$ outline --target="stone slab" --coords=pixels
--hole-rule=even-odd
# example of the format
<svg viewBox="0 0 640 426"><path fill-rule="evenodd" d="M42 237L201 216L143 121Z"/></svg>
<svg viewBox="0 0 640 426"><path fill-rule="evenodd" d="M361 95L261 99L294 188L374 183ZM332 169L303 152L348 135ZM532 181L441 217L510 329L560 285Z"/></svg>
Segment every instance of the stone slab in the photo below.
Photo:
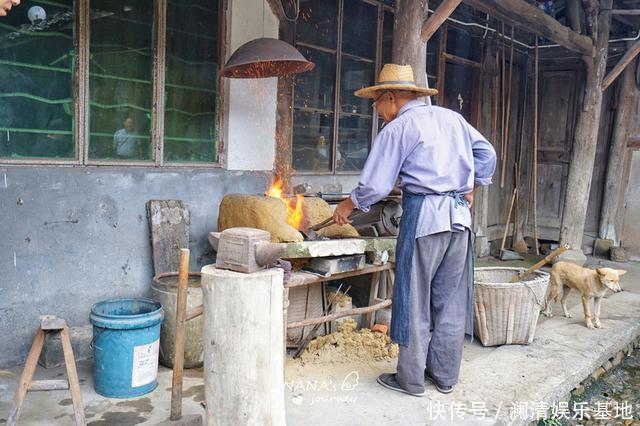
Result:
<svg viewBox="0 0 640 426"><path fill-rule="evenodd" d="M332 257L312 258L310 266L313 270L315 270L327 273L331 275L363 269L365 265L365 254L356 254L356 255Z"/></svg>
<svg viewBox="0 0 640 426"><path fill-rule="evenodd" d="M392 255L395 251L396 245L396 238L392 237L376 237L372 238L358 238L336 239L313 241L307 241L292 243L286 243L282 258L289 259L315 257L338 256L344 255L359 254L367 252L378 252L389 251Z"/></svg>

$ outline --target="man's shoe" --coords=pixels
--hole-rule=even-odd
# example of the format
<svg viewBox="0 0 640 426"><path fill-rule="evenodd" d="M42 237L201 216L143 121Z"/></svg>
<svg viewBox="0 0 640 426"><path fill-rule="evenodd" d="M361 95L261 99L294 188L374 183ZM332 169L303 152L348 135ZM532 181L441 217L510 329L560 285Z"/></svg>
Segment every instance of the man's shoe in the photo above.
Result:
<svg viewBox="0 0 640 426"><path fill-rule="evenodd" d="M378 383L387 388L393 390L417 397L422 397L426 394L424 391L420 392L410 392L406 390L400 386L396 379L396 374L392 373L384 373L379 376L377 380Z"/></svg>
<svg viewBox="0 0 640 426"><path fill-rule="evenodd" d="M433 383L438 391L444 394L448 394L452 392L453 390L453 386L445 386L438 383L436 379L429 374L425 369L425 379L426 379Z"/></svg>

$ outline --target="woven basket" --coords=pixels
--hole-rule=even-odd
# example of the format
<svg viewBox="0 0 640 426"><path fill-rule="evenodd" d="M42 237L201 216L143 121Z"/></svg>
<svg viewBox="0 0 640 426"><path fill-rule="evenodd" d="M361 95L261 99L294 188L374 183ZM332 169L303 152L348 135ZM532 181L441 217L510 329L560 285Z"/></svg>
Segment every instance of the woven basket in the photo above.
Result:
<svg viewBox="0 0 640 426"><path fill-rule="evenodd" d="M474 332L484 346L491 346L507 344L528 344L532 342L540 311L542 309L549 281L549 274L538 270L523 280L513 283L509 282L513 276L524 271L525 269L501 267L483 267L475 269L474 314Z"/></svg>

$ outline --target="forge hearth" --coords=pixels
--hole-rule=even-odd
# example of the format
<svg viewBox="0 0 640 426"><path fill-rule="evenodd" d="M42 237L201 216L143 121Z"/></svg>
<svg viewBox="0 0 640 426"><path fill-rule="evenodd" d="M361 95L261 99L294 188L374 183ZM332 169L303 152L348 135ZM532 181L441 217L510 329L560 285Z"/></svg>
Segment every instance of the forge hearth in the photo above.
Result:
<svg viewBox="0 0 640 426"><path fill-rule="evenodd" d="M289 200L259 195L229 194L224 197L220 205L218 219L218 230L222 231L229 228L238 227L247 227L267 230L271 235L272 242L301 242L305 239L298 229L288 223L289 215L287 209ZM302 211L303 217L302 226L307 227L315 225L332 216L332 210L328 203L320 198L312 197L301 198L303 204ZM359 237L358 232L350 225L341 226L333 225L318 231L319 236L331 238L338 238Z"/></svg>

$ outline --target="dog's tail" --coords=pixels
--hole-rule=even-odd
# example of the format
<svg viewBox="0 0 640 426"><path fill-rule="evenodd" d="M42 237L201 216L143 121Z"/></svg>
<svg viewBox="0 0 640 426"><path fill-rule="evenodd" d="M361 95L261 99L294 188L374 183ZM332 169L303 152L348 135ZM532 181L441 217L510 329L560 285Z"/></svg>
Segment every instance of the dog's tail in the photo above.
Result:
<svg viewBox="0 0 640 426"><path fill-rule="evenodd" d="M560 278L557 272L552 269L550 275L550 285L549 292L547 300L551 302L557 302L558 298L560 294L560 285L561 287Z"/></svg>

